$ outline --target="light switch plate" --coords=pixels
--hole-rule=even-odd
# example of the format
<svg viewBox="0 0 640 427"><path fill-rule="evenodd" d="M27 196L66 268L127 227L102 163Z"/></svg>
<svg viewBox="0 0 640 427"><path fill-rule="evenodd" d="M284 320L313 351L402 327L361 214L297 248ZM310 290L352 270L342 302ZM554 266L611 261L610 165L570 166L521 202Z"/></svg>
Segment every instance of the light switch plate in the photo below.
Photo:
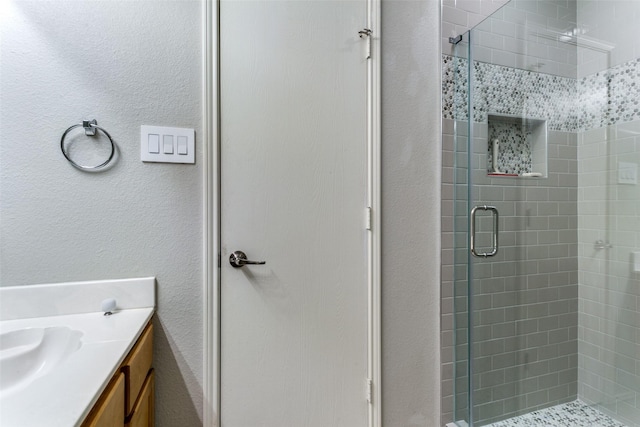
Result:
<svg viewBox="0 0 640 427"><path fill-rule="evenodd" d="M141 157L141 161L146 162L178 163L191 164L195 164L195 129L141 125L140 135ZM180 151L177 144L180 140ZM170 143L173 147L165 147ZM186 151L184 143L186 139Z"/></svg>
<svg viewBox="0 0 640 427"><path fill-rule="evenodd" d="M624 162L618 162L618 184L628 184L632 185L637 184L638 176L638 166L636 163Z"/></svg>

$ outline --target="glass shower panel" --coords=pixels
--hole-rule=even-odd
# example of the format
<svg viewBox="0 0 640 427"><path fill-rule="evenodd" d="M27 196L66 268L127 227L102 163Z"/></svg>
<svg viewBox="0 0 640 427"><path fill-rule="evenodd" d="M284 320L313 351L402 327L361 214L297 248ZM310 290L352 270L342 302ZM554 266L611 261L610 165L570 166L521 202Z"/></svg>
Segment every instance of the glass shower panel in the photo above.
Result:
<svg viewBox="0 0 640 427"><path fill-rule="evenodd" d="M640 119L611 124L601 129L584 131L581 136L580 154L586 160L580 168L579 213L580 235L579 364L579 398L628 426L640 426L640 194L637 183L637 169L640 162ZM614 82L626 66L609 68L609 75ZM600 146L600 155L587 161L589 147ZM600 175L603 179L594 183L594 175ZM604 165L595 171L590 168L596 164ZM616 103L621 100L610 97L609 101ZM593 215L593 209L599 209L598 214ZM633 5L640 10L640 5Z"/></svg>
<svg viewBox="0 0 640 427"><path fill-rule="evenodd" d="M541 7L542 2L514 1L505 6L470 32L469 77L469 131L466 176L469 190L466 209L468 237L465 247L468 264L467 295L469 350L471 374L468 378L471 425L482 426L557 404L575 400L577 395L578 264L577 259L577 135L572 127L575 122L571 105L576 96L576 45L558 42L558 35L576 24L575 2L549 2L550 7ZM456 285L464 286L462 278Z"/></svg>
<svg viewBox="0 0 640 427"><path fill-rule="evenodd" d="M625 25L640 15L640 3L631 1L611 1L607 2L581 1L578 7L579 60L578 65L578 94L584 113L578 136L578 150L579 275L580 281L579 310L579 377L578 398L628 426L640 426L640 308L638 297L640 293L640 203L640 193L637 181L637 170L640 163L640 111L638 107L640 76L639 52L634 47L640 32L635 25Z"/></svg>

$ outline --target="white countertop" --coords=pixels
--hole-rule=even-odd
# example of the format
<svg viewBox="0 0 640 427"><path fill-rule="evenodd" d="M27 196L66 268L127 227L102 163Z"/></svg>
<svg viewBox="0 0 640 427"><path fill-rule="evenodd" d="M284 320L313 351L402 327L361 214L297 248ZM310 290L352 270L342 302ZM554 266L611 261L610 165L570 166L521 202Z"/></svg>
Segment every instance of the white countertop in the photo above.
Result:
<svg viewBox="0 0 640 427"><path fill-rule="evenodd" d="M0 333L27 328L47 328L57 326L63 326L82 332L80 348L67 356L49 373L33 380L22 387L3 393L0 398L0 427L68 427L80 425L95 403L153 315L155 309L152 303L150 307L118 309L109 317L98 311L72 314L36 317L0 321Z"/></svg>

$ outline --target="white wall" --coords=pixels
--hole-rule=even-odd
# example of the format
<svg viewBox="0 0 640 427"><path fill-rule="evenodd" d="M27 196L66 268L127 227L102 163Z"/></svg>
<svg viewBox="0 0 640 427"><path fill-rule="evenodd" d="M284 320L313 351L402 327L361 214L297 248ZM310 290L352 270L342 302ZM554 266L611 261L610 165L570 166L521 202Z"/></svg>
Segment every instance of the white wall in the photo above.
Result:
<svg viewBox="0 0 640 427"><path fill-rule="evenodd" d="M9 0L0 3L0 242L0 285L6 286L77 280L157 276L158 312L155 321L156 406L158 426L192 426L201 424L202 400L202 204L201 97L201 1L58 1L54 2ZM97 175L76 170L63 158L58 145L62 133L67 127L93 117L111 133L119 147L119 159L113 168ZM143 164L139 159L139 128L143 124L196 128L196 165ZM93 144L79 132L77 143ZM89 152L77 147L79 159Z"/></svg>
<svg viewBox="0 0 640 427"><path fill-rule="evenodd" d="M440 7L438 1L383 0L382 5L382 203L383 231L382 265L383 423L387 426L436 426L440 424L440 322L440 218L441 140L440 101L441 97L439 31Z"/></svg>

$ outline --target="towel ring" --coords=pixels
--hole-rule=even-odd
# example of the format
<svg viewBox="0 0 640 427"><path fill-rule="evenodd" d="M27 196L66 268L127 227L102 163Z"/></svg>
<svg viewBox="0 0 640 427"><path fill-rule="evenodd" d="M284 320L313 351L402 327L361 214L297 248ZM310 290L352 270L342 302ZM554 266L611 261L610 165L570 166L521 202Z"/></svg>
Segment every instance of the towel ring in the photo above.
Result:
<svg viewBox="0 0 640 427"><path fill-rule="evenodd" d="M60 145L61 150L65 158L76 168L89 171L102 169L112 161L115 153L115 145L111 136L105 129L97 125L97 120L92 120L90 121L84 121L80 124L73 125L66 129L61 138ZM70 131L79 127L83 127L87 136L95 136L97 129L107 136L111 145L111 152L107 160L100 164L95 166L89 166L81 165L72 160L66 151L65 148L64 142L67 135Z"/></svg>

